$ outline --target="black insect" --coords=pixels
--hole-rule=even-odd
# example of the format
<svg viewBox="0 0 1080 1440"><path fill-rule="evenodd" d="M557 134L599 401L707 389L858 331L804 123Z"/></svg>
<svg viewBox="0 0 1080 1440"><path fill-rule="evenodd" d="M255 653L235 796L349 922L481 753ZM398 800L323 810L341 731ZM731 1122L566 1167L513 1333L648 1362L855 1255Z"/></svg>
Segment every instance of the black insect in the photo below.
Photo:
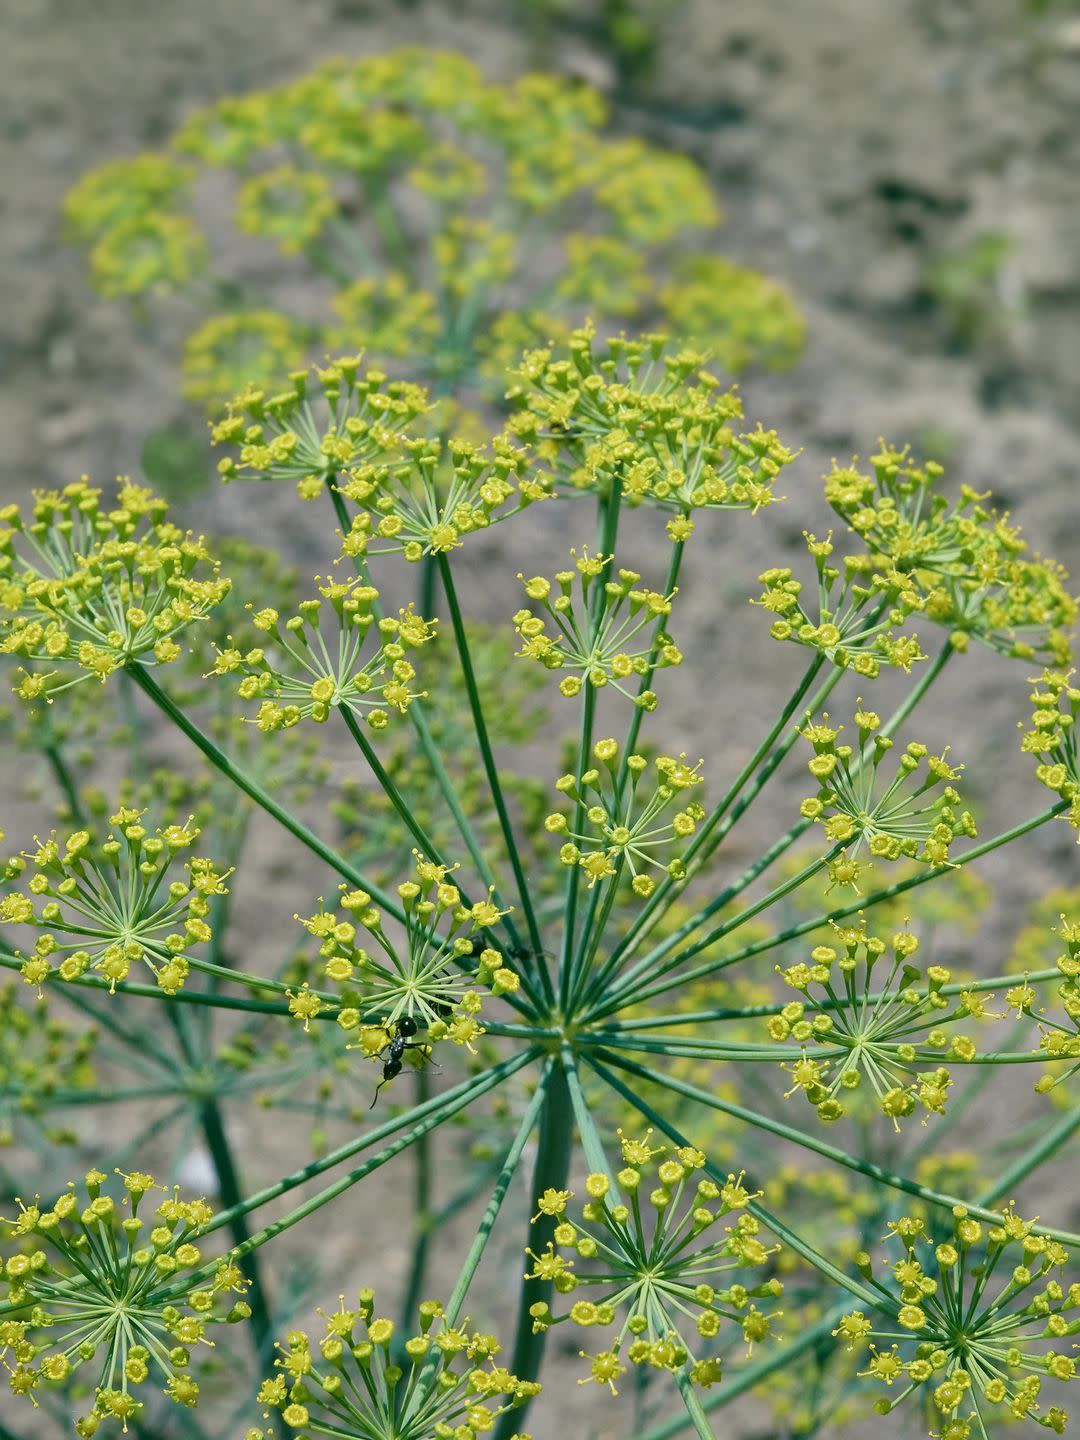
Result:
<svg viewBox="0 0 1080 1440"><path fill-rule="evenodd" d="M379 1053L383 1058L383 1076L376 1089L370 1108L374 1107L380 1090L384 1085L398 1076L403 1068L404 1055L407 1050L420 1050L430 1057L430 1046L423 1042L417 1042L412 1039L418 1032L417 1022L411 1016L403 1016L390 1027L391 1038Z"/></svg>

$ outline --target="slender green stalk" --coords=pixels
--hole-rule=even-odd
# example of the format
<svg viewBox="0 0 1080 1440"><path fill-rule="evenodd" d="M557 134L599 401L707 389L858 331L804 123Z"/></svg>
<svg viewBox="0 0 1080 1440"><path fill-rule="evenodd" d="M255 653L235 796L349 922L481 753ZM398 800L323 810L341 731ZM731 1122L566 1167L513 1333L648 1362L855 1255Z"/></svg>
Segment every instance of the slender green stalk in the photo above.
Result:
<svg viewBox="0 0 1080 1440"><path fill-rule="evenodd" d="M517 1171L526 1145L535 1129L547 1096L550 1080L555 1064L550 1055L545 1062L539 1081L497 1178L489 1201L456 1283L445 1308L446 1322L452 1325L457 1322L468 1290L482 1257L492 1230L512 1180Z"/></svg>
<svg viewBox="0 0 1080 1440"><path fill-rule="evenodd" d="M711 1024L719 1021L761 1018L780 1013L789 1002L782 1001L765 1005L714 1009L610 1022L610 1032L627 1033L640 1030L691 1024ZM1056 967L1019 974L1000 975L970 982L954 982L940 987L939 993L945 996L955 996L967 991L980 992L1017 984L1021 978L1027 983L1038 984L1062 979L1062 972ZM815 1001L815 1008L825 1011L845 1010L854 1003L845 995ZM855 1003L871 1007L884 998L886 992L878 991L859 998Z"/></svg>
<svg viewBox="0 0 1080 1440"><path fill-rule="evenodd" d="M449 563L445 554L440 554L439 563L441 576L450 614L467 694L483 765L493 799L524 912L537 970L546 991L553 998L540 933L491 746L460 607Z"/></svg>
<svg viewBox="0 0 1080 1440"><path fill-rule="evenodd" d="M432 1150L430 1133L426 1132L418 1138L413 1148L413 1177L414 1247L404 1299L400 1311L402 1329L407 1332L415 1314L425 1282L433 1223L432 1202ZM423 1106L431 1097L431 1071L426 1065L415 1072L416 1106Z"/></svg>
<svg viewBox="0 0 1080 1440"><path fill-rule="evenodd" d="M588 1019L599 1018L627 1004L638 1003L687 980L688 974L680 974L673 980L656 978L670 975L695 954L717 942L809 880L838 855L843 847L838 844L823 855L817 857L795 874L775 887L757 901L740 910L735 916L711 930L706 939L697 941L659 965L649 955L629 972L621 984L611 989L602 1004L589 1014ZM642 987L633 983L635 979L644 980L650 976L654 977L651 983ZM657 948L656 959L667 950L666 944Z"/></svg>
<svg viewBox="0 0 1080 1440"><path fill-rule="evenodd" d="M564 1189L568 1177L573 1141L573 1115L566 1075L561 1065L550 1072L540 1124L537 1154L529 1198L534 1199L549 1188ZM534 1333L530 1307L537 1303L550 1301L553 1286L549 1280L524 1278L520 1291L515 1340L508 1369L520 1379L531 1381L538 1377L546 1347L546 1332ZM527 1244L539 1253L553 1237L555 1221L552 1217L540 1216L535 1225L530 1224L527 1234ZM510 1440L524 1418L524 1408L504 1414L495 1432L493 1440Z"/></svg>
<svg viewBox="0 0 1080 1440"><path fill-rule="evenodd" d="M616 792L621 794L628 772L628 758L635 750L645 712L640 705L634 705L617 775ZM663 632L665 616L658 616L654 626L654 634L647 661L647 668L640 681L639 696L651 688L660 648L660 637ZM686 544L685 540L676 540L673 544L671 557L662 593L666 596L672 594L676 589Z"/></svg>
<svg viewBox="0 0 1080 1440"><path fill-rule="evenodd" d="M678 983L687 984L785 944L789 941L861 912L869 911L875 906L976 860L1056 817L1068 808L1069 802L1060 801L1048 809L956 857L945 865L927 867L904 880L821 916L814 917L749 945L738 951L680 973ZM680 956L684 959L709 947L726 931L722 926L702 938ZM671 987L666 983L655 988L651 987L635 996L635 1003L639 1003ZM597 1015L608 1013L602 1009Z"/></svg>
<svg viewBox="0 0 1080 1440"><path fill-rule="evenodd" d="M410 832L418 842L425 857L439 865L448 865L435 843L416 819L412 809L383 766L355 717L346 708L341 708L341 714L349 731L383 790ZM528 973L520 976L522 988L536 1007L540 1000L532 986ZM462 891L462 903L467 906L472 903ZM509 996L509 1002L514 1005L514 996Z"/></svg>
<svg viewBox="0 0 1080 1440"><path fill-rule="evenodd" d="M606 1067L613 1066L643 1080L683 1096L820 1155L832 1162L936 1206L949 1209L958 1204L967 1205L973 1216L992 1222L1000 1218L985 1202L977 1206L962 1197L941 1193L865 1159L853 1155L807 1132L720 1098L716 1095L607 1051L599 1050L595 1056L588 1052L585 1057L605 1081L641 1109L643 1102ZM1028 1156L1022 1158L996 1187L990 1199L1022 1178L1058 1148L1080 1125L1080 1105L1065 1116ZM1033 1228L1039 1233L1072 1246L1080 1246L1080 1235L1037 1223ZM656 1119L650 1110L649 1118L660 1124Z"/></svg>
<svg viewBox="0 0 1080 1440"><path fill-rule="evenodd" d="M366 878L359 871L270 796L257 781L234 763L171 699L159 686L151 673L138 663L132 663L127 667L135 682L177 727L190 739L209 761L239 789L276 820L306 847L347 880L372 894L381 906L403 923L405 914L395 900Z"/></svg>
<svg viewBox="0 0 1080 1440"><path fill-rule="evenodd" d="M559 1002L562 1013L566 1015L569 1007L574 971L577 908L581 879L579 866L575 864L568 868L565 887L561 950L559 966ZM594 687L586 681L584 692L577 755L577 774L581 775L588 767L596 699ZM580 794L575 802L574 819L574 831L580 833L584 818L585 806ZM615 877L610 888L614 889Z"/></svg>
<svg viewBox="0 0 1080 1440"><path fill-rule="evenodd" d="M331 1169L347 1159L407 1127L426 1120L433 1115L440 1117L439 1124L532 1062L539 1052L534 1047L509 1058L397 1117L390 1119L366 1134L356 1137L322 1157L295 1171L214 1216L203 1232L208 1233L230 1224L237 1213L249 1213Z"/></svg>
<svg viewBox="0 0 1080 1440"><path fill-rule="evenodd" d="M685 855L688 875L677 884L682 892L756 798L801 734L796 724L783 743L774 750L758 774L749 792L728 813L728 806L739 793L757 761L756 754L699 831ZM658 955L664 954L725 904L759 874L784 854L814 823L804 818L791 827L741 878L734 892L730 887L689 920L628 972L626 978L646 971L653 966ZM881 737L891 736L918 706L955 652L948 640L936 658L880 730ZM666 879L654 894L636 924L615 949L604 970L610 970L636 948L661 917L655 912L674 883ZM810 666L792 700L764 744L766 750L789 719L821 663L820 656ZM811 702L807 713L815 712L845 672L835 667ZM641 923L651 914L655 916L646 928Z"/></svg>

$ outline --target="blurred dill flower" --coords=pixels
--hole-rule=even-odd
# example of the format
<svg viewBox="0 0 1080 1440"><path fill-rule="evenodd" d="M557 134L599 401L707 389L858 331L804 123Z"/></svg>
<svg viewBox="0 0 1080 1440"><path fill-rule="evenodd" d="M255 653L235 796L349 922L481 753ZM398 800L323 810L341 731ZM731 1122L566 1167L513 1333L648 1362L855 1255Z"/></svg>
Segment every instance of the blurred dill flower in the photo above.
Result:
<svg viewBox="0 0 1080 1440"><path fill-rule="evenodd" d="M721 1358L706 1352L727 1324L740 1327L749 1347L769 1337L774 1316L759 1310L753 1300L778 1296L783 1288L775 1278L746 1286L735 1275L765 1264L779 1247L768 1248L758 1237L759 1223L745 1208L755 1197L742 1186L742 1176L729 1175L723 1186L698 1175L707 1162L704 1153L691 1147L650 1146L651 1130L638 1140L619 1131L623 1165L614 1181L604 1173L589 1174L580 1221L567 1218L572 1191L547 1190L538 1200L539 1214L556 1219L554 1239L539 1256L528 1250L534 1266L529 1278L550 1279L561 1296L588 1292L557 1319L544 1301L533 1307L534 1331L567 1321L586 1329L619 1326L604 1349L593 1355L580 1352L590 1363L590 1379L614 1389L628 1362L676 1372L685 1369L692 1383L705 1388L721 1379ZM717 1222L736 1212L738 1217L715 1239ZM640 1198L649 1185L647 1210Z"/></svg>
<svg viewBox="0 0 1080 1440"><path fill-rule="evenodd" d="M700 764L690 767L684 757L657 756L652 764L651 785L643 782L651 767L645 756L630 753L624 762L629 783L619 787L619 744L611 738L596 743L592 754L602 763L578 776L564 775L555 787L581 807L589 830L579 834L562 812L549 815L544 823L548 832L566 838L559 855L563 865L580 865L589 878L589 885L620 875L624 866L630 871L632 892L646 899L656 887L647 869L654 868L679 879L687 872L680 858L663 859L665 851L688 844L705 814L703 807L687 797L701 781ZM676 806L680 806L670 818L664 814Z"/></svg>
<svg viewBox="0 0 1080 1440"><path fill-rule="evenodd" d="M31 954L24 959L20 970L27 983L39 987L51 975L70 982L92 969L113 986L127 979L133 966L145 963L166 995L182 989L190 969L190 950L212 938L209 918L213 896L225 894L228 873L217 870L209 859L192 858L180 866L176 858L195 843L200 832L190 821L151 831L143 823L143 812L126 806L109 816L109 833L98 841L86 830L73 831L62 840L55 834L8 864L9 875L23 877L21 886L0 897L0 921L41 931Z"/></svg>
<svg viewBox="0 0 1080 1440"><path fill-rule="evenodd" d="M168 1190L143 1173L124 1174L121 1199L107 1192L108 1177L93 1169L85 1176L85 1205L72 1184L49 1209L21 1204L16 1219L3 1221L15 1243L3 1265L2 1282L6 1290L5 1318L0 1319L0 1356L12 1392L37 1404L35 1391L63 1383L82 1370L97 1392L91 1409L74 1426L81 1437L94 1436L104 1421L137 1422L143 1407L137 1389L153 1378L164 1382L164 1394L185 1407L197 1405L200 1387L189 1371L194 1347L213 1344L207 1333L211 1326L249 1318L248 1302L227 1297L245 1292L246 1284L237 1266L225 1260L209 1270L195 1241L214 1213L203 1200L183 1200L178 1189ZM150 1229L138 1212L145 1197L163 1191Z"/></svg>
<svg viewBox="0 0 1080 1440"><path fill-rule="evenodd" d="M329 179L320 173L302 170L288 164L277 166L253 176L241 187L237 199L237 226L247 234L276 238L284 254L296 253L316 239L338 208Z"/></svg>
<svg viewBox="0 0 1080 1440"><path fill-rule="evenodd" d="M274 1363L277 1374L264 1382L257 1395L268 1413L278 1411L284 1425L312 1434L353 1437L362 1440L470 1440L489 1433L502 1416L537 1395L541 1385L520 1380L495 1361L502 1347L494 1336L469 1329L469 1319L450 1324L439 1301L421 1301L417 1331L393 1350L403 1358L390 1359L396 1328L393 1321L375 1314L373 1290L363 1289L354 1308L346 1308L343 1295L335 1312L321 1312L327 1333L316 1346L305 1331L290 1331ZM275 1433L255 1430L247 1435L268 1440ZM513 1440L530 1440L522 1433Z"/></svg>
<svg viewBox="0 0 1080 1440"><path fill-rule="evenodd" d="M230 582L218 577L205 543L166 521L167 504L147 489L119 481L115 507L108 509L101 504L101 492L84 478L57 491L37 491L29 520L13 505L0 508L0 651L38 668L25 670L14 692L24 699L49 698L91 677L101 680L135 660L149 666L173 662L182 656L176 636L191 623L205 619L227 594ZM203 567L211 571L209 578L198 578Z"/></svg>
<svg viewBox="0 0 1080 1440"><path fill-rule="evenodd" d="M777 616L769 632L775 640L788 640L816 650L831 663L869 678L877 678L883 665L910 671L912 664L925 659L915 635L896 635L890 627L902 624L907 617L894 606L887 608L883 593L886 583L873 573L872 563L867 556L843 556L843 569L827 562L833 551L831 530L823 541L804 531L809 552L815 559L817 571L817 599L816 616L806 611L801 597L804 587L789 567L771 567L757 577L766 588L760 598L750 602Z"/></svg>
<svg viewBox="0 0 1080 1440"><path fill-rule="evenodd" d="M994 997L972 990L951 999L941 993L952 977L946 968L932 965L924 972L909 962L918 949L918 938L906 931L895 932L888 943L859 927L834 927L842 948L820 944L811 951L808 961L777 969L787 984L803 996L766 1021L769 1034L774 1041L790 1040L802 1046L802 1059L782 1064L792 1079L792 1092L800 1089L824 1121L833 1122L846 1113L856 1092L869 1085L882 1112L896 1127L920 1105L928 1113L942 1113L953 1078L943 1061L969 1062L978 1051L972 1037L946 1029L962 1019L1000 1019L989 1010Z"/></svg>
<svg viewBox="0 0 1080 1440"><path fill-rule="evenodd" d="M1055 992L1064 1018L1060 1019L1040 1009L1038 1021L1041 1033L1039 1049L1050 1061L1067 1062L1043 1076L1034 1088L1041 1093L1048 1093L1058 1085L1071 1080L1080 1070L1080 925L1069 921L1062 913L1060 926L1053 931L1065 945L1065 951L1057 956L1056 965L1064 979ZM1030 1001L1026 1007L1030 1012Z"/></svg>
<svg viewBox="0 0 1080 1440"><path fill-rule="evenodd" d="M184 344L182 359L182 391L185 397L205 404L212 414L220 414L228 398L246 387L276 383L277 377L303 362L311 337L307 327L276 310L262 309L237 311L211 317L191 332Z"/></svg>
<svg viewBox="0 0 1080 1440"><path fill-rule="evenodd" d="M559 691L568 698L578 695L586 682L597 689L609 685L647 711L656 708L656 693L647 689L634 694L621 682L681 663L684 656L663 630L656 630L670 613L676 590L667 595L640 587L641 575L623 568L607 579L614 556L590 555L586 546L579 552L571 550L575 568L557 573L553 581L558 593L552 598L553 583L541 575L528 579L519 574L527 596L548 615L557 633L549 635L545 619L523 608L512 617L522 644L519 656L539 662L548 669L571 671L560 682Z"/></svg>
<svg viewBox="0 0 1080 1440"><path fill-rule="evenodd" d="M960 809L961 797L950 783L960 773L946 762L945 754L933 757L924 744L911 741L900 755L894 777L881 789L879 771L894 742L878 733L881 723L877 713L859 708L854 716L859 738L858 747L836 744L841 728L830 727L826 713L820 722L809 722L801 732L816 752L807 767L821 787L817 795L803 801L799 813L822 824L828 841L851 848L829 866L835 884L856 884L857 856L863 846L874 859L916 858L929 865L947 864L950 846L957 835L975 836L977 832L971 813ZM926 773L919 779L920 766Z"/></svg>
<svg viewBox="0 0 1080 1440"><path fill-rule="evenodd" d="M414 613L411 606L394 617L384 617L374 625L379 642L365 661L360 660L374 620L373 606L380 592L358 579L347 582L328 581L319 587L320 597L301 601L297 613L281 624L279 613L270 606L253 612L253 624L268 637L268 646L257 646L244 652L232 645L219 649L211 675L242 674L237 691L241 699L261 701L254 723L266 733L290 728L306 718L323 724L336 707L362 717L373 730L385 729L393 712L403 715L418 693L409 687L417 674L406 653L430 641L435 625ZM321 621L327 611L336 634L328 641L322 636Z"/></svg>
<svg viewBox="0 0 1080 1440"><path fill-rule="evenodd" d="M1066 1413L1056 1405L1039 1414L1044 1377L1067 1383L1077 1377L1070 1339L1079 1323L1066 1317L1080 1305L1080 1285L1065 1286L1052 1275L1071 1259L1065 1246L1039 1235L1009 1207L993 1226L973 1219L963 1206L953 1207L951 1236L937 1244L923 1219L907 1216L888 1224L891 1233L904 1247L903 1258L891 1266L891 1284L874 1278L869 1255L858 1256L861 1273L879 1296L883 1320L858 1311L845 1316L834 1333L850 1347L869 1345L871 1359L862 1373L901 1391L876 1403L879 1414L888 1414L913 1394L926 1392L938 1419L940 1440L967 1440L971 1434L987 1437L989 1416L1034 1421L1058 1434L1065 1430Z"/></svg>
<svg viewBox="0 0 1080 1440"><path fill-rule="evenodd" d="M1063 817L1077 832L1080 844L1080 764L1078 760L1076 722L1080 709L1080 689L1070 684L1074 671L1046 670L1031 682L1038 686L1029 696L1035 707L1030 730L1023 732L1021 750L1037 757L1036 779L1070 806Z"/></svg>
<svg viewBox="0 0 1080 1440"><path fill-rule="evenodd" d="M797 360L805 347L806 323L787 288L763 274L715 254L691 254L680 257L675 263L671 280L660 288L659 298L674 332L708 352L714 362L730 372L738 374L754 362L774 371L787 368Z"/></svg>
<svg viewBox="0 0 1080 1440"><path fill-rule="evenodd" d="M75 1026L49 1015L47 1008L37 1003L21 1004L17 981L0 986L0 1148L15 1144L17 1132L29 1126L54 1144L74 1143L74 1133L64 1126L48 1123L50 1110L64 1103L56 1097L56 1092L90 1092L96 1083L93 1057L98 1035L94 1027Z"/></svg>
<svg viewBox="0 0 1080 1440"><path fill-rule="evenodd" d="M268 480L293 479L302 499L315 499L336 476L398 452L402 431L428 409L426 392L407 382L388 381L384 373L375 369L360 373L361 356L343 356L314 371L318 385L311 395L308 371L292 371L290 389L268 396L260 387L248 386L228 404L225 417L210 429L214 443L236 446L238 453L220 460L218 468L223 479ZM310 403L318 395L326 417L317 423Z"/></svg>
<svg viewBox="0 0 1080 1440"><path fill-rule="evenodd" d="M327 331L326 340L332 351L350 353L362 342L370 354L407 362L429 352L436 340L439 327L437 298L432 292L414 287L401 271L392 271L382 277L364 276L353 281L334 296L330 304L341 322Z"/></svg>

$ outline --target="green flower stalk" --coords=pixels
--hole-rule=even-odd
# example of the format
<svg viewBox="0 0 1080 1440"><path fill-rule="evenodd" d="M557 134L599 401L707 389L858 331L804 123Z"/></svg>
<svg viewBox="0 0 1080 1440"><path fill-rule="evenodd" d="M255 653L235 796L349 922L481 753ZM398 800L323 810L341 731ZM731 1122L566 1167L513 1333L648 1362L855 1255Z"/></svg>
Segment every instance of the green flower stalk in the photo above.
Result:
<svg viewBox="0 0 1080 1440"><path fill-rule="evenodd" d="M124 1175L120 1199L107 1191L108 1176L92 1170L85 1179L85 1205L73 1185L46 1210L37 1203L21 1206L17 1218L3 1222L16 1244L3 1263L4 1306L0 1326L0 1361L7 1370L10 1391L37 1404L36 1393L77 1375L95 1385L94 1405L75 1425L80 1436L93 1437L106 1422L118 1421L125 1432L145 1407L139 1388L154 1379L175 1403L188 1407L198 1404L200 1386L190 1372L193 1351L210 1344L210 1328L247 1319L252 1312L241 1296L247 1287L237 1266L223 1259L207 1281L197 1238L214 1213L202 1200L182 1200L178 1190L166 1190L150 1221L138 1211L148 1196L151 1207L160 1188L151 1176L136 1172Z"/></svg>
<svg viewBox="0 0 1080 1440"><path fill-rule="evenodd" d="M889 1224L890 1235L903 1245L904 1257L891 1266L891 1284L874 1279L869 1255L859 1256L860 1269L873 1288L880 1317L871 1318L859 1309L843 1317L834 1333L850 1347L869 1347L870 1356L865 1374L897 1391L876 1403L877 1412L887 1415L915 1393L926 1393L943 1440L966 1440L973 1434L986 1440L988 1418L1030 1419L1056 1433L1063 1433L1068 1416L1058 1404L1042 1409L1044 1379L1067 1383L1077 1378L1071 1337L1080 1327L1080 1320L1068 1318L1080 1305L1080 1284L1065 1285L1057 1276L1070 1258L1067 1248L1038 1234L1009 1207L994 1225L974 1220L962 1205L953 1208L951 1233L937 1243L923 1220L907 1216Z"/></svg>
<svg viewBox="0 0 1080 1440"><path fill-rule="evenodd" d="M343 1296L336 1311L324 1315L326 1335L315 1347L306 1331L291 1331L274 1362L278 1374L263 1383L257 1399L268 1409L278 1411L284 1424L314 1435L349 1436L362 1440L476 1440L539 1391L539 1384L519 1380L495 1360L501 1348L495 1336L471 1330L467 1317L452 1324L439 1301L427 1300L419 1304L417 1329L400 1347L401 1361L390 1356L396 1329L393 1320L374 1314L374 1291L363 1289L354 1308L346 1308ZM276 1431L248 1430L248 1440L273 1440ZM521 1433L515 1440L530 1440Z"/></svg>
<svg viewBox="0 0 1080 1440"><path fill-rule="evenodd" d="M614 1178L603 1172L591 1173L584 1182L588 1198L577 1221L568 1217L572 1191L547 1190L538 1199L539 1215L557 1217L554 1240L541 1255L528 1251L535 1267L530 1278L550 1279L561 1296L583 1293L557 1321L546 1303L534 1306L534 1326L542 1330L565 1320L584 1329L619 1327L602 1350L589 1356L590 1379L616 1392L616 1382L630 1364L677 1372L685 1369L693 1386L707 1388L721 1379L721 1358L709 1352L726 1325L739 1327L749 1347L768 1338L774 1317L758 1309L754 1300L779 1296L782 1287L776 1279L747 1285L733 1275L766 1264L773 1251L759 1239L759 1222L745 1210L753 1197L734 1174L722 1186L698 1174L706 1163L704 1154L692 1147L650 1146L651 1130L638 1140L619 1131L623 1167ZM737 1218L717 1237L712 1227L733 1213ZM649 1209L641 1202L647 1192Z"/></svg>

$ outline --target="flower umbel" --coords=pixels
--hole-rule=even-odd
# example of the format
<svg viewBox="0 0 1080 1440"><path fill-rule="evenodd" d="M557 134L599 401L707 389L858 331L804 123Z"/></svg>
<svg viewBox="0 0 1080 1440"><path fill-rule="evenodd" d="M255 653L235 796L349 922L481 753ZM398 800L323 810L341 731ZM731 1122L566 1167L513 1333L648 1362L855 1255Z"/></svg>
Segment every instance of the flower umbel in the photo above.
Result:
<svg viewBox="0 0 1080 1440"><path fill-rule="evenodd" d="M189 821L150 831L138 809L124 807L110 816L107 836L96 840L88 830L74 831L61 840L56 833L8 864L9 875L23 877L21 887L0 898L0 921L41 931L31 954L23 960L21 971L26 982L39 987L51 974L69 982L92 970L114 986L128 978L132 967L145 962L166 995L182 989L191 968L191 949L211 940L209 918L213 896L225 894L228 871L218 871L208 858L192 858L180 866L178 856L193 845L201 832Z"/></svg>
<svg viewBox="0 0 1080 1440"><path fill-rule="evenodd" d="M576 697L586 683L597 689L610 685L645 710L656 708L656 694L649 688L633 694L622 682L682 662L682 653L661 627L670 613L675 591L667 595L641 588L639 573L621 568L609 579L613 556L590 555L584 546L580 554L571 549L575 568L557 573L553 582L539 576L528 579L519 575L529 599L539 606L551 620L557 633L549 635L544 618L525 608L512 617L522 644L519 656L541 662L547 669L570 671L559 683L562 695Z"/></svg>
<svg viewBox="0 0 1080 1440"><path fill-rule="evenodd" d="M433 635L435 622L422 619L410 606L395 617L380 618L375 626L380 641L366 660L361 660L367 636L375 620L374 606L380 594L375 587L358 579L339 583L328 578L319 588L320 598L301 601L297 613L282 624L278 612L270 607L253 612L253 624L268 637L268 644L243 652L231 645L219 650L212 674L242 674L237 694L244 700L261 700L254 724L267 733L290 728L305 719L324 723L336 707L360 715L373 730L386 729L392 712L403 714L419 693L410 688L417 674L406 653L426 643ZM322 636L321 621L327 612L337 635L328 641Z"/></svg>
<svg viewBox="0 0 1080 1440"><path fill-rule="evenodd" d="M738 1326L750 1346L769 1337L772 1318L757 1308L753 1300L779 1296L781 1283L773 1279L747 1286L730 1273L765 1264L773 1252L758 1237L759 1223L745 1208L753 1198L734 1174L722 1185L698 1174L707 1162L703 1153L691 1147L650 1146L651 1130L641 1139L630 1138L619 1131L624 1165L614 1181L604 1173L591 1174L586 1181L587 1199L579 1221L566 1218L571 1192L548 1192L541 1200L541 1213L559 1216L554 1242L540 1256L528 1251L534 1263L533 1277L553 1280L557 1292L566 1295L587 1291L590 1298L576 1300L559 1319L586 1328L619 1326L604 1349L590 1359L591 1378L612 1388L625 1369L622 1361L673 1371L686 1369L692 1384L706 1388L721 1378L720 1358L707 1352L726 1324ZM543 1328L557 1322L546 1305L534 1312L534 1327ZM739 1212L720 1238L711 1238L719 1220ZM650 1186L647 1211L640 1202L644 1187Z"/></svg>
<svg viewBox="0 0 1080 1440"><path fill-rule="evenodd" d="M189 1369L194 1347L213 1344L206 1333L211 1325L248 1319L251 1310L245 1300L226 1301L230 1292L243 1293L247 1286L237 1267L226 1260L208 1268L195 1241L214 1213L203 1200L182 1200L179 1190L164 1190L148 1174L124 1174L121 1199L107 1192L108 1176L92 1170L85 1179L85 1205L73 1185L49 1208L22 1204L16 1219L3 1222L16 1243L2 1267L9 1317L0 1321L0 1361L8 1371L10 1390L36 1403L35 1392L83 1370L96 1391L93 1407L75 1426L81 1436L91 1437L105 1420L119 1421L125 1432L144 1407L137 1389L151 1379L164 1380L163 1391L179 1405L195 1406L200 1388ZM160 1189L164 1195L150 1223L137 1213L144 1199Z"/></svg>
<svg viewBox="0 0 1080 1440"><path fill-rule="evenodd" d="M539 1383L521 1381L495 1362L501 1348L495 1336L470 1330L468 1318L451 1324L437 1300L420 1302L418 1330L394 1350L402 1359L390 1358L395 1323L374 1313L374 1291L363 1289L354 1308L346 1308L343 1296L336 1311L322 1314L327 1326L325 1336L315 1347L306 1331L291 1331L274 1362L277 1374L263 1383L258 1398L268 1409L278 1411L286 1424L312 1434L347 1435L366 1440L472 1440L490 1432L500 1417L540 1392Z"/></svg>
<svg viewBox="0 0 1080 1440"><path fill-rule="evenodd" d="M904 1217L888 1226L904 1248L904 1257L892 1266L892 1285L874 1279L869 1255L858 1256L860 1268L881 1298L882 1319L872 1319L858 1311L845 1317L835 1332L851 1346L869 1344L872 1357L864 1373L901 1392L877 1402L878 1413L886 1414L927 1385L944 1440L967 1440L972 1433L986 1437L989 1417L1005 1406L1012 1419L1031 1419L1059 1434L1065 1427L1066 1413L1055 1405L1039 1414L1044 1377L1067 1383L1077 1377L1070 1338L1078 1324L1066 1316L1080 1305L1080 1285L1065 1286L1052 1274L1071 1258L1063 1245L1039 1235L1010 1208L991 1226L972 1218L962 1205L953 1208L951 1232L938 1241L921 1218ZM892 1342L887 1350L876 1341Z"/></svg>
<svg viewBox="0 0 1080 1440"><path fill-rule="evenodd" d="M91 677L103 682L111 673L135 661L150 666L176 661L183 653L175 637L191 623L204 619L227 594L229 581L219 578L204 543L166 521L167 505L149 490L120 480L114 508L103 507L100 492L84 478L57 491L37 492L29 521L13 505L0 508L0 654L9 654L35 669L25 671L16 691L23 699L48 698ZM209 571L209 578L199 578L199 570Z"/></svg>
<svg viewBox="0 0 1080 1440"><path fill-rule="evenodd" d="M621 873L624 866L630 871L632 892L647 899L656 887L647 869L655 868L678 880L687 870L680 857L663 858L674 847L684 849L705 815L704 807L687 797L703 779L698 773L702 761L690 768L685 757L658 756L652 763L652 784L645 782L650 769L647 758L635 753L625 758L625 771L620 770L618 741L606 738L594 745L594 758L601 763L578 776L564 775L555 787L577 803L589 828L582 834L572 829L565 814L549 814L544 825L549 832L566 838L559 855L563 865L580 865L588 877L589 887ZM680 807L668 819L664 814L676 806Z"/></svg>

